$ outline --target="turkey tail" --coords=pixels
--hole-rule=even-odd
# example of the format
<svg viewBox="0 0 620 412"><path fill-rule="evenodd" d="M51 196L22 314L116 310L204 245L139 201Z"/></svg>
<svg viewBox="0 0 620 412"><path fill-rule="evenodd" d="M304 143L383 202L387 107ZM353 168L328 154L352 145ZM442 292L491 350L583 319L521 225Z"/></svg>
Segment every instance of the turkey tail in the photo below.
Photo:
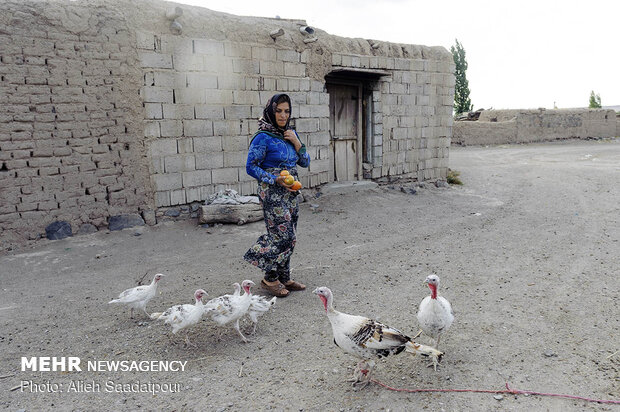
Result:
<svg viewBox="0 0 620 412"><path fill-rule="evenodd" d="M443 352L441 352L434 348L429 346L419 344L412 341L408 341L405 345L405 351L412 354L414 356L417 354L431 358L435 361L439 362L443 356Z"/></svg>
<svg viewBox="0 0 620 412"><path fill-rule="evenodd" d="M119 299L114 299L110 301L109 300L108 304L117 303L121 302L120 301Z"/></svg>
<svg viewBox="0 0 620 412"><path fill-rule="evenodd" d="M159 319L159 317L164 313L162 312L155 312L150 315L150 319L154 320Z"/></svg>

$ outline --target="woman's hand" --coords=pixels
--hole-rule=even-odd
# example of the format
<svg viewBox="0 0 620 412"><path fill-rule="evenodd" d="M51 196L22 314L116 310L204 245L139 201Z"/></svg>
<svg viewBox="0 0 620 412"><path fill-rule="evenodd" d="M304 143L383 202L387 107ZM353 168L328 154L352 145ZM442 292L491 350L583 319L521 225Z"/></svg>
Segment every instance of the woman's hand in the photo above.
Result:
<svg viewBox="0 0 620 412"><path fill-rule="evenodd" d="M289 191L292 192L296 192L296 190L292 190L291 188L293 184L289 185L287 185L284 181L284 180L286 176L278 176L275 181L278 185L279 184L284 187Z"/></svg>
<svg viewBox="0 0 620 412"><path fill-rule="evenodd" d="M285 131L283 136L285 140L289 141L290 142L294 145L296 151L297 151L301 148L302 144L296 134L293 130L290 129Z"/></svg>

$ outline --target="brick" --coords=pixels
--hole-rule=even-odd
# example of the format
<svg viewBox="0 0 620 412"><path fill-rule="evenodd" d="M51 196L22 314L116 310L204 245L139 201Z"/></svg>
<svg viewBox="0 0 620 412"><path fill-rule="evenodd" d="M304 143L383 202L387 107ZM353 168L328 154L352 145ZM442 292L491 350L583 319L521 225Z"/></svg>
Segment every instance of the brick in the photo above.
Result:
<svg viewBox="0 0 620 412"><path fill-rule="evenodd" d="M238 151L236 152L224 152L224 167L238 167L245 166L247 159L247 151Z"/></svg>
<svg viewBox="0 0 620 412"><path fill-rule="evenodd" d="M194 107L193 105L177 104L162 104L163 114L164 119L195 119Z"/></svg>
<svg viewBox="0 0 620 412"><path fill-rule="evenodd" d="M256 60L275 61L277 60L277 53L275 49L266 47L254 46L252 49L252 59Z"/></svg>

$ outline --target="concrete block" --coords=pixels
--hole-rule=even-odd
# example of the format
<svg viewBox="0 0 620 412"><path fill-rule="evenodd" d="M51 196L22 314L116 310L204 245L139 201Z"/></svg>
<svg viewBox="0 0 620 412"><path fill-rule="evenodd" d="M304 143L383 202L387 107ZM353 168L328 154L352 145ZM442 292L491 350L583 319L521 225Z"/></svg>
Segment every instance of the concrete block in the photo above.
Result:
<svg viewBox="0 0 620 412"><path fill-rule="evenodd" d="M216 169L224 167L224 152L214 152L212 153L197 153L195 156L196 168L197 170L208 169Z"/></svg>
<svg viewBox="0 0 620 412"><path fill-rule="evenodd" d="M163 157L177 154L177 144L176 139L159 139L152 141L149 148L151 157Z"/></svg>
<svg viewBox="0 0 620 412"><path fill-rule="evenodd" d="M273 61L277 61L277 54L276 49L269 47L254 46L252 49L252 59L256 60Z"/></svg>
<svg viewBox="0 0 620 412"><path fill-rule="evenodd" d="M233 59L232 64L233 68L232 72L237 73L250 75L259 74L260 72L260 65L259 60L253 60L240 58L238 59Z"/></svg>
<svg viewBox="0 0 620 412"><path fill-rule="evenodd" d="M179 120L164 120L160 122L160 129L161 137L180 137L183 135L183 131L182 122Z"/></svg>
<svg viewBox="0 0 620 412"><path fill-rule="evenodd" d="M162 104L160 103L145 103L145 107L146 117L148 119L162 119L163 117L162 108Z"/></svg>
<svg viewBox="0 0 620 412"><path fill-rule="evenodd" d="M307 65L298 63L284 62L283 70L285 76L296 77L305 77L306 75L306 66Z"/></svg>
<svg viewBox="0 0 620 412"><path fill-rule="evenodd" d="M183 187L191 187L202 186L207 185L212 183L212 170L197 170L195 171L183 172Z"/></svg>
<svg viewBox="0 0 620 412"><path fill-rule="evenodd" d="M198 71L203 70L205 66L205 56L203 55L177 53L172 54L173 68L181 72Z"/></svg>
<svg viewBox="0 0 620 412"><path fill-rule="evenodd" d="M154 187L156 191L164 191L178 189L182 189L182 177L181 173L174 173L172 174L166 174L158 175L160 174L152 175L151 177Z"/></svg>
<svg viewBox="0 0 620 412"><path fill-rule="evenodd" d="M231 105L233 102L233 90L206 90L206 98L204 103L211 105Z"/></svg>
<svg viewBox="0 0 620 412"><path fill-rule="evenodd" d="M162 104L163 118L166 119L180 120L195 119L194 105L188 104Z"/></svg>
<svg viewBox="0 0 620 412"><path fill-rule="evenodd" d="M168 87L146 86L142 88L141 92L144 102L163 103L173 103L173 89Z"/></svg>
<svg viewBox="0 0 620 412"><path fill-rule="evenodd" d="M188 137L199 136L213 136L213 125L212 121L208 120L184 120L183 123L184 136Z"/></svg>
<svg viewBox="0 0 620 412"><path fill-rule="evenodd" d="M182 172L195 170L196 168L194 155L185 154L185 155L166 156L164 159L164 172L169 174L170 173Z"/></svg>
<svg viewBox="0 0 620 412"><path fill-rule="evenodd" d="M197 105L194 107L196 119L208 119L215 120L224 119L224 110L222 106L216 105Z"/></svg>
<svg viewBox="0 0 620 412"><path fill-rule="evenodd" d="M224 45L224 55L232 57L241 57L247 59L252 59L252 47L248 45L237 43L226 42Z"/></svg>
<svg viewBox="0 0 620 412"><path fill-rule="evenodd" d="M222 152L222 138L219 135L208 137L193 137L194 153Z"/></svg>
<svg viewBox="0 0 620 412"><path fill-rule="evenodd" d="M207 40L197 39L193 41L194 53L199 54L205 54L211 56L224 56L224 43L215 41Z"/></svg>
<svg viewBox="0 0 620 412"><path fill-rule="evenodd" d="M215 184L229 184L238 183L239 180L238 175L238 168L223 168L221 169L216 169L212 170L212 182Z"/></svg>
<svg viewBox="0 0 620 412"><path fill-rule="evenodd" d="M168 54L164 54L155 52L145 51L139 51L138 54L140 62L140 67L145 68L172 69L172 55Z"/></svg>
<svg viewBox="0 0 620 412"><path fill-rule="evenodd" d="M233 103L236 105L260 105L260 96L259 92L255 91L251 91L233 90Z"/></svg>
<svg viewBox="0 0 620 412"><path fill-rule="evenodd" d="M276 76L284 76L284 62L269 61L261 60L259 62L259 73L263 75Z"/></svg>
<svg viewBox="0 0 620 412"><path fill-rule="evenodd" d="M228 168L229 167L245 167L247 159L247 151L238 151L234 152L224 152L224 167Z"/></svg>
<svg viewBox="0 0 620 412"><path fill-rule="evenodd" d="M218 89L218 76L214 75L199 73L187 73L186 77L187 81L187 87L191 89Z"/></svg>
<svg viewBox="0 0 620 412"><path fill-rule="evenodd" d="M183 189L179 190L172 190L170 193L170 197L171 205L179 205L187 203L185 195L185 191L186 190Z"/></svg>
<svg viewBox="0 0 620 412"><path fill-rule="evenodd" d="M214 90L205 89L199 88L190 88L182 87L177 89L176 87L174 96L177 103L190 105L197 104L202 104L206 103L207 99L207 94L213 91L218 92L220 91ZM166 103L171 103L171 101Z"/></svg>
<svg viewBox="0 0 620 412"><path fill-rule="evenodd" d="M234 120L251 118L251 106L247 105L236 105L232 106L228 106L224 107L224 115L225 119L230 120ZM249 92L251 93L255 93L255 100L258 100L258 92ZM248 97L253 97L251 96L245 96Z"/></svg>

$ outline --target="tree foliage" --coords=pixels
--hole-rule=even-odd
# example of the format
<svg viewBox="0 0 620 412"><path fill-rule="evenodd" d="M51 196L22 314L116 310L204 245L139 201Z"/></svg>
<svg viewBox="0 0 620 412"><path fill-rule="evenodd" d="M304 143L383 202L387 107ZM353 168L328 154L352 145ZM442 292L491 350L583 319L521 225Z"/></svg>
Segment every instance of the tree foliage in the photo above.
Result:
<svg viewBox="0 0 620 412"><path fill-rule="evenodd" d="M455 65L455 76L456 80L455 87L455 92L454 109L456 114L459 114L473 110L473 106L471 102L468 81L466 77L466 71L468 67L465 50L458 40L459 39L455 39L456 45L451 47L451 51Z"/></svg>
<svg viewBox="0 0 620 412"><path fill-rule="evenodd" d="M600 95L594 93L594 91L591 91L590 97L589 100L589 108L602 108Z"/></svg>

